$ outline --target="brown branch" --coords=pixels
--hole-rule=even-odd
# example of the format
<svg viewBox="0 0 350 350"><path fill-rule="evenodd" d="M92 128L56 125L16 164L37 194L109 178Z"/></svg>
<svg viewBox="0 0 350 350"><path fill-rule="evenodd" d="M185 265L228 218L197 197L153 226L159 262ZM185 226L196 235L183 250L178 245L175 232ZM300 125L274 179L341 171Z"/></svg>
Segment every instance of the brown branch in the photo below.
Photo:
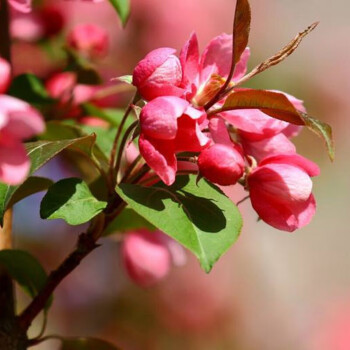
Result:
<svg viewBox="0 0 350 350"><path fill-rule="evenodd" d="M0 0L0 56L10 62L11 60L11 44L9 28L9 24L10 18L9 20L8 1L6 0Z"/></svg>

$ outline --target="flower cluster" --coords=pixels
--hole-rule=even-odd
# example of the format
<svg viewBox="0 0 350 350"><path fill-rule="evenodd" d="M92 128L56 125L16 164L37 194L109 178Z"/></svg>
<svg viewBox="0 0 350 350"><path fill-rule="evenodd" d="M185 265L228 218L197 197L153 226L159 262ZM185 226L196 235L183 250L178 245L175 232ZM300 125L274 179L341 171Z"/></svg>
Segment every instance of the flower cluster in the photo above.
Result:
<svg viewBox="0 0 350 350"><path fill-rule="evenodd" d="M160 48L151 52L136 65L133 74L133 83L146 103L140 114L140 126L139 149L146 162L166 185L170 185L174 183L178 169L178 155L191 154L191 161L196 163L198 173L212 183L223 186L242 184L249 191L252 205L261 219L277 229L292 231L309 223L315 211L315 204L310 177L318 175L319 171L317 165L297 154L295 147L290 139L298 134L301 128L282 120L272 118L258 109L236 109L223 111L220 107L225 103L225 96L214 101L230 74L232 55L232 35L222 34L212 39L200 56L196 34L192 34L190 38L181 50L179 57L175 55L176 50L171 48ZM233 88L233 93L243 90L233 87L246 73L250 50L246 47L237 63L228 86ZM279 92L300 112L305 112L302 102L290 95ZM193 169L193 164L189 164L189 169Z"/></svg>
<svg viewBox="0 0 350 350"><path fill-rule="evenodd" d="M32 137L44 131L45 125L41 115L35 109L25 102L16 98L4 94L10 83L11 70L8 62L0 58L0 181L4 182L11 185L15 185L23 182L29 171L30 166L30 162L24 147L21 141Z"/></svg>

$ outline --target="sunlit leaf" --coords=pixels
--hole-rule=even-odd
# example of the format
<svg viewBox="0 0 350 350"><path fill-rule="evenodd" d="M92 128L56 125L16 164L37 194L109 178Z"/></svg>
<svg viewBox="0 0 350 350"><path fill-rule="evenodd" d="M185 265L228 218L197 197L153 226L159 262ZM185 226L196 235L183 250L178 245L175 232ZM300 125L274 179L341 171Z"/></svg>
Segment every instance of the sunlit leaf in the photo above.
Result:
<svg viewBox="0 0 350 350"><path fill-rule="evenodd" d="M78 178L67 178L59 181L51 186L41 202L40 213L41 218L46 219L62 219L71 225L78 225L87 222L102 211L107 206L107 202L100 201L95 197L92 194L87 184L82 180Z"/></svg>
<svg viewBox="0 0 350 350"><path fill-rule="evenodd" d="M130 207L152 224L176 240L196 255L202 267L206 272L210 271L214 264L238 238L242 224L241 216L235 204L229 199L216 187L203 180L196 184L196 176L178 176L175 184L167 186L162 183L158 183L151 187L143 187L138 185L122 184L117 188L117 192Z"/></svg>

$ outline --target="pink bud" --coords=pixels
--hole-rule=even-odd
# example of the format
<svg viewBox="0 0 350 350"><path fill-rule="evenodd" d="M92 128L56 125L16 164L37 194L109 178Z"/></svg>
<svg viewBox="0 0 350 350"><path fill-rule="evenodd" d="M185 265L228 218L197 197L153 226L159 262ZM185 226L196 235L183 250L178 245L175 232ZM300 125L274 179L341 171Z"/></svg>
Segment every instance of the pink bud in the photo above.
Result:
<svg viewBox="0 0 350 350"><path fill-rule="evenodd" d="M122 259L129 276L135 283L143 287L148 287L154 284L163 278L169 273L171 265L171 255L166 242L163 238L163 234L158 231L154 232L150 232L146 230L138 230L140 231L131 232L127 234L124 240L122 248Z"/></svg>
<svg viewBox="0 0 350 350"><path fill-rule="evenodd" d="M27 13L31 11L32 0L9 0L9 4L16 10L23 13Z"/></svg>
<svg viewBox="0 0 350 350"><path fill-rule="evenodd" d="M0 57L0 94L6 92L7 89L10 83L11 77L11 68L9 63L5 60Z"/></svg>
<svg viewBox="0 0 350 350"><path fill-rule="evenodd" d="M184 91L180 87L182 80L182 71L180 61L174 54L177 50L170 48L160 48L150 52L145 58L138 63L133 72L133 83L138 89L142 97L147 100L151 100L159 96L181 96Z"/></svg>
<svg viewBox="0 0 350 350"><path fill-rule="evenodd" d="M38 14L42 25L44 38L48 38L53 37L61 32L64 26L66 21L62 10L58 7L51 5L46 5L40 8L40 10Z"/></svg>
<svg viewBox="0 0 350 350"><path fill-rule="evenodd" d="M214 183L219 185L226 186L235 184L243 175L245 163L242 156L238 149L238 147L232 143L232 147L225 144L214 144L200 153L198 160L198 164L200 172L205 178Z"/></svg>
<svg viewBox="0 0 350 350"><path fill-rule="evenodd" d="M248 176L248 183L252 205L262 220L275 228L291 232L308 224L315 213L316 204L312 192L312 184L310 176L315 176L319 174L319 169L317 165L310 161L296 154L284 155L281 154L264 159Z"/></svg>
<svg viewBox="0 0 350 350"><path fill-rule="evenodd" d="M84 24L75 26L68 35L67 40L68 46L72 47L81 53L89 57L94 58L102 57L106 55L108 51L108 35L106 31L102 28L96 25L92 24Z"/></svg>

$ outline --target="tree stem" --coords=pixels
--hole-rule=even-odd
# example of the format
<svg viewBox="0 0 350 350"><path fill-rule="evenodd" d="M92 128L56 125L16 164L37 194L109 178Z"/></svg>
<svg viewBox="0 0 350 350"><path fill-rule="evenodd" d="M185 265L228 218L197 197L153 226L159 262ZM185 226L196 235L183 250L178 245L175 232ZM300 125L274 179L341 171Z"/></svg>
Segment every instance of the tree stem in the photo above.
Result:
<svg viewBox="0 0 350 350"><path fill-rule="evenodd" d="M8 1L6 0L0 0L0 56L7 60L9 62L11 62L11 43L10 36L9 23L10 21L9 16Z"/></svg>

